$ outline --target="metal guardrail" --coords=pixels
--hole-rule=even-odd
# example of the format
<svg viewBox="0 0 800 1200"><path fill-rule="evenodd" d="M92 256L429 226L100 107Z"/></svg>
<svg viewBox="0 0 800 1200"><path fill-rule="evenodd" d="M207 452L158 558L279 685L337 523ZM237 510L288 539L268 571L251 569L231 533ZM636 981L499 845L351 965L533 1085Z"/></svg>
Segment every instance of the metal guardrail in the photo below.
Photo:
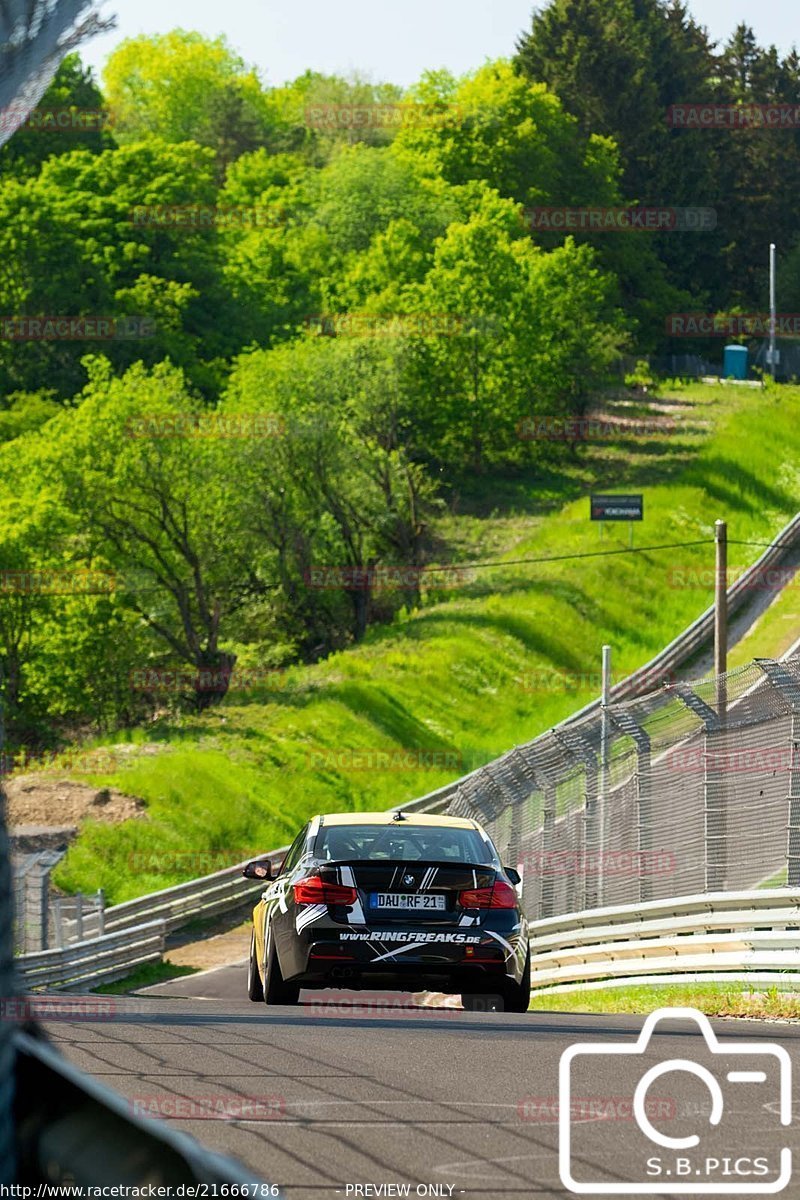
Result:
<svg viewBox="0 0 800 1200"><path fill-rule="evenodd" d="M234 866L106 909L104 915L105 933L118 933L146 922L163 920L166 931L170 932L191 920L211 918L245 903L254 893L254 882L242 877L243 862ZM273 864L280 863L289 848L284 847L261 855ZM92 927L86 922L87 930Z"/></svg>
<svg viewBox="0 0 800 1200"><path fill-rule="evenodd" d="M697 895L633 906L618 906L568 914L535 923L532 927L531 952L531 975L533 994L549 994L603 987L659 982L723 980L753 980L772 985L800 985L800 889L776 889Z"/></svg>
<svg viewBox="0 0 800 1200"><path fill-rule="evenodd" d="M145 963L161 961L165 946L166 926L164 920L155 920L116 932L70 944L61 948L16 957L17 972L27 989L34 991L42 988L67 989L92 987L121 978Z"/></svg>
<svg viewBox="0 0 800 1200"><path fill-rule="evenodd" d="M253 881L242 878L242 864L108 908L101 914L89 914L84 919L84 940L55 949L17 956L16 963L20 977L32 991L46 986L52 989L90 987L124 977L143 964L160 960L164 951L166 934L193 919L207 919L245 904L254 894ZM262 856L274 863L281 861L288 848L282 848ZM103 924L102 935L97 925L101 920Z"/></svg>
<svg viewBox="0 0 800 1200"><path fill-rule="evenodd" d="M242 878L243 862L207 876L141 897L83 917L84 939L59 948L21 955L15 959L19 975L31 990L46 987L53 989L85 988L122 978L143 964L160 960L164 951L166 934L194 919L207 919L232 910L254 897L254 881ZM288 846L262 855L274 864L282 861ZM98 927L102 920L103 932Z"/></svg>
<svg viewBox="0 0 800 1200"><path fill-rule="evenodd" d="M48 896L48 923L52 928L53 937L46 948L54 946L61 948L70 943L83 941L90 932L94 936L101 936L105 931L104 917L105 907L105 897L101 888L93 894L78 893L71 895Z"/></svg>

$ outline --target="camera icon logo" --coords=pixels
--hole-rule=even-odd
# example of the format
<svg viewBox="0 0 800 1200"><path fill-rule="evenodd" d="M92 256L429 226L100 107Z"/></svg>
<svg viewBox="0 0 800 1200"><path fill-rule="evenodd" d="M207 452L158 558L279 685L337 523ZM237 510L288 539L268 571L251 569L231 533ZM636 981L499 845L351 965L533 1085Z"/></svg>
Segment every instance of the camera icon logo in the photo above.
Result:
<svg viewBox="0 0 800 1200"><path fill-rule="evenodd" d="M559 1172L563 1186L579 1195L773 1195L785 1190L792 1177L792 1152L786 1145L768 1155L758 1143L755 1154L745 1155L740 1131L726 1147L723 1118L736 1097L738 1111L752 1104L753 1119L765 1111L777 1113L781 1126L788 1127L792 1121L791 1060L787 1051L775 1043L718 1039L706 1015L690 1008L662 1008L646 1017L640 1036L633 1042L576 1043L562 1054L559 1070ZM633 1175L627 1180L579 1178L588 1163L603 1162L610 1138L603 1121L575 1123L576 1074L595 1081L602 1076L601 1059L611 1059L615 1091L632 1097L629 1110L641 1136L641 1145L633 1146L631 1164L622 1164L619 1144L613 1145L613 1162ZM647 1093L657 1080L682 1073L693 1094L705 1088L706 1100L699 1109L701 1114L699 1131L673 1137L653 1124ZM660 1021L689 1020L698 1026L703 1040L698 1059L674 1058L648 1065L654 1057L653 1032Z"/></svg>

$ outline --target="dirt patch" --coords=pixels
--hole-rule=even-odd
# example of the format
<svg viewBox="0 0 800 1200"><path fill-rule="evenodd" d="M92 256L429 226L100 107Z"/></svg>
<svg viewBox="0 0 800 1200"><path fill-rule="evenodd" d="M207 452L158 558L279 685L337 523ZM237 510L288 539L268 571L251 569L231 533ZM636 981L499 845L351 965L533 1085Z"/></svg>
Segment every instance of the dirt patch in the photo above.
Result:
<svg viewBox="0 0 800 1200"><path fill-rule="evenodd" d="M106 823L115 823L143 816L146 808L144 801L127 795L113 788L101 787L44 777L37 773L10 777L5 783L5 792L7 799L7 823L11 831L20 826L57 827L77 826L84 820L89 818Z"/></svg>
<svg viewBox="0 0 800 1200"><path fill-rule="evenodd" d="M179 946L170 947L166 950L165 959L178 966L187 966L203 970L229 965L247 959L249 952L252 924L252 920L247 920L236 928Z"/></svg>
<svg viewBox="0 0 800 1200"><path fill-rule="evenodd" d="M64 851L77 835L77 828L73 826L57 826L49 827L24 825L15 827L10 835L10 850L13 862L15 857L42 853L48 851Z"/></svg>

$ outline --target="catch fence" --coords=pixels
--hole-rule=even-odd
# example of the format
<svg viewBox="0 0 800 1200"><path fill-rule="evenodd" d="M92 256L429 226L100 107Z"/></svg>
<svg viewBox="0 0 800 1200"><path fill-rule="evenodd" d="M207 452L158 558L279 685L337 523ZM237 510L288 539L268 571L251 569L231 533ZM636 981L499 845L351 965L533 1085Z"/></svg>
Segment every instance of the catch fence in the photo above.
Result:
<svg viewBox="0 0 800 1200"><path fill-rule="evenodd" d="M487 828L507 865L516 865L524 877L524 901L528 918L536 921L607 906L628 905L702 893L734 892L767 887L800 887L800 654L778 661L762 659L715 679L671 684L635 699L617 701L567 722L473 773L429 809L474 818Z"/></svg>

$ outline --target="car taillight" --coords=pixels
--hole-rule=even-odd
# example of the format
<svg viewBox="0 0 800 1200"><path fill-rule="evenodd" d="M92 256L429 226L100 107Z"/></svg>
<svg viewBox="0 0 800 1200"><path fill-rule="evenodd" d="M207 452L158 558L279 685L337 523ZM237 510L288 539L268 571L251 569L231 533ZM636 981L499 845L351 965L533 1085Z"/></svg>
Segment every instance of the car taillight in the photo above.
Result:
<svg viewBox="0 0 800 1200"><path fill-rule="evenodd" d="M459 902L462 907L468 909L510 909L515 908L518 902L516 893L513 887L503 880L496 880L492 887L466 890L459 893Z"/></svg>
<svg viewBox="0 0 800 1200"><path fill-rule="evenodd" d="M503 965L505 961L505 956L503 950L498 946L490 946L484 945L479 947L467 946L464 949L464 960L469 963L481 964L482 965L489 963L497 965Z"/></svg>
<svg viewBox="0 0 800 1200"><path fill-rule="evenodd" d="M297 882L293 885L294 897L297 904L351 905L355 904L358 898L357 888L325 882L320 876L312 876Z"/></svg>

